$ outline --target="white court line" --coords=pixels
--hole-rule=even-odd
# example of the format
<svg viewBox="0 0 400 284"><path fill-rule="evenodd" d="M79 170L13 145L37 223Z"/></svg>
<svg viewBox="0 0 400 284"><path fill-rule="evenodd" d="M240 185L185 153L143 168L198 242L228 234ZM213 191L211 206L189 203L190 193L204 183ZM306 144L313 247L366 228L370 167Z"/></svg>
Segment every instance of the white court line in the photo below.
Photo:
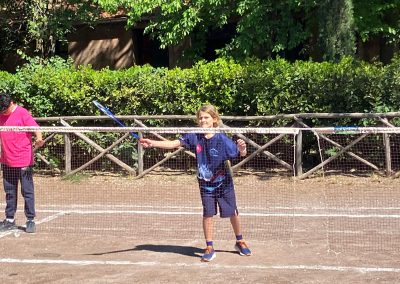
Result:
<svg viewBox="0 0 400 284"><path fill-rule="evenodd" d="M347 211L359 211L372 210L381 211L400 210L400 207L367 207L363 206L357 207L341 207L319 206L271 206L265 207L244 206L240 207L239 205L239 210L263 210L267 209L272 210L281 210L318 211L322 210ZM75 208L94 208L98 207L105 208L147 208L170 209L202 209L202 206L185 206L181 205L175 206L168 206L162 205L158 206L150 205L143 205L111 204L93 204L68 204L70 205L62 204L47 204L42 207L54 208L62 210L66 209ZM6 203L0 203L1 206L6 206ZM37 207L40 208L40 205Z"/></svg>
<svg viewBox="0 0 400 284"><path fill-rule="evenodd" d="M357 218L385 218L398 219L400 218L400 214L357 214L315 213L305 214L307 213L252 213L240 212L240 216L266 217L305 217L310 218L315 217L319 218L324 217L330 217ZM66 212L84 215L87 214L121 214L144 215L200 215L203 213L201 212L175 211L161 211L139 210L81 210L71 209ZM36 210L39 212L51 213L54 212L60 212L57 210Z"/></svg>
<svg viewBox="0 0 400 284"><path fill-rule="evenodd" d="M62 211L60 212L59 212L51 216L49 216L40 220L36 222L36 224L40 224L48 222L58 218L58 217L63 216L69 213L70 212Z"/></svg>
<svg viewBox="0 0 400 284"><path fill-rule="evenodd" d="M36 224L41 224L47 222L48 222L66 214L68 213L63 211L61 212L59 212L51 216L49 216L45 218L38 221L35 221ZM18 234L20 231L20 229L15 229L13 230L12 230L0 233L0 238L2 238L11 234Z"/></svg>
<svg viewBox="0 0 400 284"><path fill-rule="evenodd" d="M54 264L86 266L91 265L129 266L144 266L178 267L176 266L185 267L197 267L195 268L204 267L209 268L210 265L214 268L223 269L241 270L246 269L282 270L314 270L328 271L347 272L370 273L400 273L400 268L390 267L365 267L343 266L313 265L237 265L207 264L201 263L176 263L154 262L142 262L120 261L104 261L82 260L63 260L41 259L22 259L4 258L0 259L0 263L10 263L33 264Z"/></svg>
<svg viewBox="0 0 400 284"><path fill-rule="evenodd" d="M246 206L242 207L239 207L239 209L246 210L263 210L267 209L274 210L288 210L311 211L327 210L344 211L353 211L376 210L381 211L396 210L400 210L400 207L344 207L314 206L306 207L308 206L295 206L291 207L287 206L273 206L263 207ZM64 205L50 204L45 207L62 208L94 208L98 207L107 208L150 208L173 209L202 209L202 206L168 206L162 205L158 206L150 205L116 205L94 204L86 205L82 204Z"/></svg>

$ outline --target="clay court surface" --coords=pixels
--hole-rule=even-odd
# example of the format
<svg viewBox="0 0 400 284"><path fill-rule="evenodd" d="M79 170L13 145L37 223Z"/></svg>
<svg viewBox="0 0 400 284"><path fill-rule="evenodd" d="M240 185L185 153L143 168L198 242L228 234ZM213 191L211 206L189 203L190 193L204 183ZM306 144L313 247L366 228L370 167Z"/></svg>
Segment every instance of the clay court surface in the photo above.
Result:
<svg viewBox="0 0 400 284"><path fill-rule="evenodd" d="M244 172L235 177L238 204L245 237L253 252L251 257L240 256L233 250L234 238L228 219L215 218L215 234L214 243L218 255L212 263L200 263L200 257L204 248L204 242L201 224L201 205L196 181L193 175L174 173L155 173L138 180L128 177L99 174L83 176L76 180L64 180L59 177L35 175L37 202L37 232L31 235L24 232L23 200L20 196L17 221L21 229L0 234L0 283L257 283L398 283L400 276L400 188L398 179L374 176L337 176L315 177L300 181L276 175L257 174ZM5 207L3 190L1 200L1 210Z"/></svg>

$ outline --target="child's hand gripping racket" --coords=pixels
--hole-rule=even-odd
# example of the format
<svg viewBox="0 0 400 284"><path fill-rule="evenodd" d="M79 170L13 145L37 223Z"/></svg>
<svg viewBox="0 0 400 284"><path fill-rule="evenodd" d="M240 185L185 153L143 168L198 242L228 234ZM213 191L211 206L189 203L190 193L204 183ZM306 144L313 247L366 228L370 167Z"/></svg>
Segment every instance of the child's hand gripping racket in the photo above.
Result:
<svg viewBox="0 0 400 284"><path fill-rule="evenodd" d="M98 101L94 100L93 102L100 111L101 111L116 122L119 125L123 127L126 127L120 120L116 118L114 114L106 107L99 103ZM131 136L133 137L139 141L141 141L141 139L136 133L130 132Z"/></svg>

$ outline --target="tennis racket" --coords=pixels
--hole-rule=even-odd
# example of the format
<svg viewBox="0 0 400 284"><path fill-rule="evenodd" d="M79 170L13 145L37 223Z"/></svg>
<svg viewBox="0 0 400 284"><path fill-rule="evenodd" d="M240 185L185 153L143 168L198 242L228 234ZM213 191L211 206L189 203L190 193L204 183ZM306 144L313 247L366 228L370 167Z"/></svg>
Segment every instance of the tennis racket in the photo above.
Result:
<svg viewBox="0 0 400 284"><path fill-rule="evenodd" d="M119 125L123 127L127 127L117 118L116 118L114 114L106 107L101 104L96 100L92 100L93 104L95 104L97 108L105 114L112 119ZM136 133L130 132L131 136L140 141L140 138Z"/></svg>

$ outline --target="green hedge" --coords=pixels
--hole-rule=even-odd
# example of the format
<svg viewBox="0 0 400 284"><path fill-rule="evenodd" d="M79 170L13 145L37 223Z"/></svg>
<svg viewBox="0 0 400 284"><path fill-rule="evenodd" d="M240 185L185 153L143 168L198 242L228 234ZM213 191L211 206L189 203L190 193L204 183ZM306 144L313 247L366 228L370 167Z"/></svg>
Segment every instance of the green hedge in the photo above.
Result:
<svg viewBox="0 0 400 284"><path fill-rule="evenodd" d="M392 63L384 66L357 61L347 58L338 63L319 63L298 61L291 63L281 59L265 61L251 60L239 63L228 59L219 59L213 62L201 62L189 69L178 69L154 68L150 66L138 66L118 71L106 69L96 71L89 67L74 67L71 61L64 61L58 58L54 58L39 64L35 58L14 73L0 72L0 89L8 89L14 93L15 100L30 109L34 115L38 117L76 115L93 115L99 112L90 101L97 99L107 105L115 112L121 115L136 114L193 114L200 105L207 102L215 104L223 115L268 115L288 113L329 112L379 112L398 111L400 103L400 58L394 59Z"/></svg>

